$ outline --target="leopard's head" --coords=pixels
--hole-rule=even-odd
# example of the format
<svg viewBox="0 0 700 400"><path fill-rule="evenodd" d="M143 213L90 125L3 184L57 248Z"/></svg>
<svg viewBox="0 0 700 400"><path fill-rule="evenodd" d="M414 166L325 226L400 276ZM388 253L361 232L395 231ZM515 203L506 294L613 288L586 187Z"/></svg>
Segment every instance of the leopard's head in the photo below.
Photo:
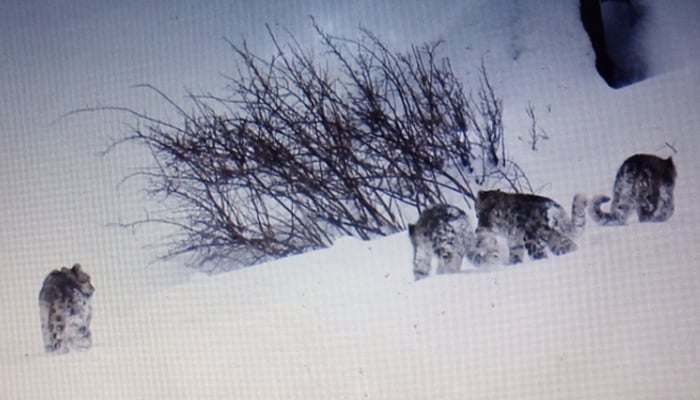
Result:
<svg viewBox="0 0 700 400"><path fill-rule="evenodd" d="M78 286L82 294L88 297L92 296L95 290L94 286L92 285L90 276L82 270L81 264L76 263L72 268L63 267L60 272L62 272L70 277Z"/></svg>

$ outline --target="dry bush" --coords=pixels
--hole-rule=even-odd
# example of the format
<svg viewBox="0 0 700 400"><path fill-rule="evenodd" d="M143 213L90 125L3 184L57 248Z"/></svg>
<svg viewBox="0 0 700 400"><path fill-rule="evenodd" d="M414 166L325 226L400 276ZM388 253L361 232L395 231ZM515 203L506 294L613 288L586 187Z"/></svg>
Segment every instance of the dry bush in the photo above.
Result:
<svg viewBox="0 0 700 400"><path fill-rule="evenodd" d="M106 107L130 113L137 121L131 133L114 144L134 143L148 147L156 163L136 174L147 178L147 193L170 206L164 218L141 220L173 225L178 229L169 237L166 258L187 253L195 257L190 262L202 269L224 266L231 269L330 245L335 238L346 235L367 239L403 230L407 209L417 211L456 194L470 204L475 200L474 185L497 185L519 191L528 183L519 167L505 158L501 101L495 94L482 62L479 85L475 95L466 95L447 58L438 57L440 42L411 47L407 53L392 52L373 34L363 29L357 40L329 35L313 23L324 50L322 60L313 59L290 34L285 44L267 27L277 54L267 60L253 53L246 45L229 44L239 60L236 77L229 78L228 97L190 96L192 111L188 112L152 86L183 120L178 126L126 108Z"/></svg>

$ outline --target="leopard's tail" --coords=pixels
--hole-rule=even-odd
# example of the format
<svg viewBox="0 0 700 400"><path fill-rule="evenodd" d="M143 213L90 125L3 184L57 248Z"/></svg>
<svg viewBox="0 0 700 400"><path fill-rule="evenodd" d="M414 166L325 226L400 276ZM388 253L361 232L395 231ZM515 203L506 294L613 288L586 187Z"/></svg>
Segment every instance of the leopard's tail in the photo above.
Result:
<svg viewBox="0 0 700 400"><path fill-rule="evenodd" d="M583 232L585 228L586 218L586 210L588 201L585 195L579 193L575 195L572 202L571 213L571 217L572 233L578 234Z"/></svg>
<svg viewBox="0 0 700 400"><path fill-rule="evenodd" d="M601 207L602 204L611 201L610 197L603 195L593 196L589 213L592 219L597 223L603 225L621 225L624 223L624 219L620 216L614 212L607 212L602 210ZM611 210L615 210L614 204Z"/></svg>

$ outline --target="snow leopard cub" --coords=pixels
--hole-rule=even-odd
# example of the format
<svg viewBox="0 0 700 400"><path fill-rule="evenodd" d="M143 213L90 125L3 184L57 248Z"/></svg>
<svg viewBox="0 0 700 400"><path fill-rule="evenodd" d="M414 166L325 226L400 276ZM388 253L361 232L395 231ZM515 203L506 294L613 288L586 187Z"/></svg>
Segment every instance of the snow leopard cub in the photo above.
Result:
<svg viewBox="0 0 700 400"><path fill-rule="evenodd" d="M473 264L478 265L490 262L497 257L495 250L495 238L488 236L477 236L473 231L472 226L465 212L457 207L445 204L439 204L423 211L415 224L409 224L408 229L409 235L414 251L414 276L416 280L427 277L430 273L433 257L437 257L437 274L460 272L462 259L466 256Z"/></svg>
<svg viewBox="0 0 700 400"><path fill-rule="evenodd" d="M89 349L92 344L91 334L89 326L92 318L91 298L95 290L90 280L90 276L82 270L80 264L76 264L71 268L63 267L48 274L39 293L39 300L40 316L44 347L47 352L65 353L75 350L81 351Z"/></svg>
<svg viewBox="0 0 700 400"><path fill-rule="evenodd" d="M490 232L505 236L508 242L510 264L518 263L523 260L525 248L531 258L536 259L546 258L546 247L554 254L559 255L567 253L576 249L576 245L572 237L583 231L585 224L585 212L587 201L583 195L577 194L573 200L571 217L569 217L563 207L551 199L537 195L516 193L508 193L495 190L481 191L477 195L476 210L478 221L477 232Z"/></svg>
<svg viewBox="0 0 700 400"><path fill-rule="evenodd" d="M602 225L624 225L631 213L636 212L639 222L663 222L669 219L674 211L674 198L673 194L677 173L672 158L663 159L654 155L638 154L630 157L623 162L616 175L613 190L613 196L609 213L600 209L601 204L610 201L610 197L603 195L596 196L592 199L590 213L592 219Z"/></svg>

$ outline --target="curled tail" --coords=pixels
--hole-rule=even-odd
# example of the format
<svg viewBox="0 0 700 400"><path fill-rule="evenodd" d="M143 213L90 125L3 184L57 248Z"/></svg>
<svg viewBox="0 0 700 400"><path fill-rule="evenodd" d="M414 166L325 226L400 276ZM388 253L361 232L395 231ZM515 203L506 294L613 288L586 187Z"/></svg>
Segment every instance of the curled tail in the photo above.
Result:
<svg viewBox="0 0 700 400"><path fill-rule="evenodd" d="M604 225L620 225L624 224L624 219L622 216L615 212L616 208L614 203L611 207L611 212L604 211L600 208L602 204L611 201L610 197L603 195L598 195L593 198L591 202L590 215L593 220L599 224Z"/></svg>

